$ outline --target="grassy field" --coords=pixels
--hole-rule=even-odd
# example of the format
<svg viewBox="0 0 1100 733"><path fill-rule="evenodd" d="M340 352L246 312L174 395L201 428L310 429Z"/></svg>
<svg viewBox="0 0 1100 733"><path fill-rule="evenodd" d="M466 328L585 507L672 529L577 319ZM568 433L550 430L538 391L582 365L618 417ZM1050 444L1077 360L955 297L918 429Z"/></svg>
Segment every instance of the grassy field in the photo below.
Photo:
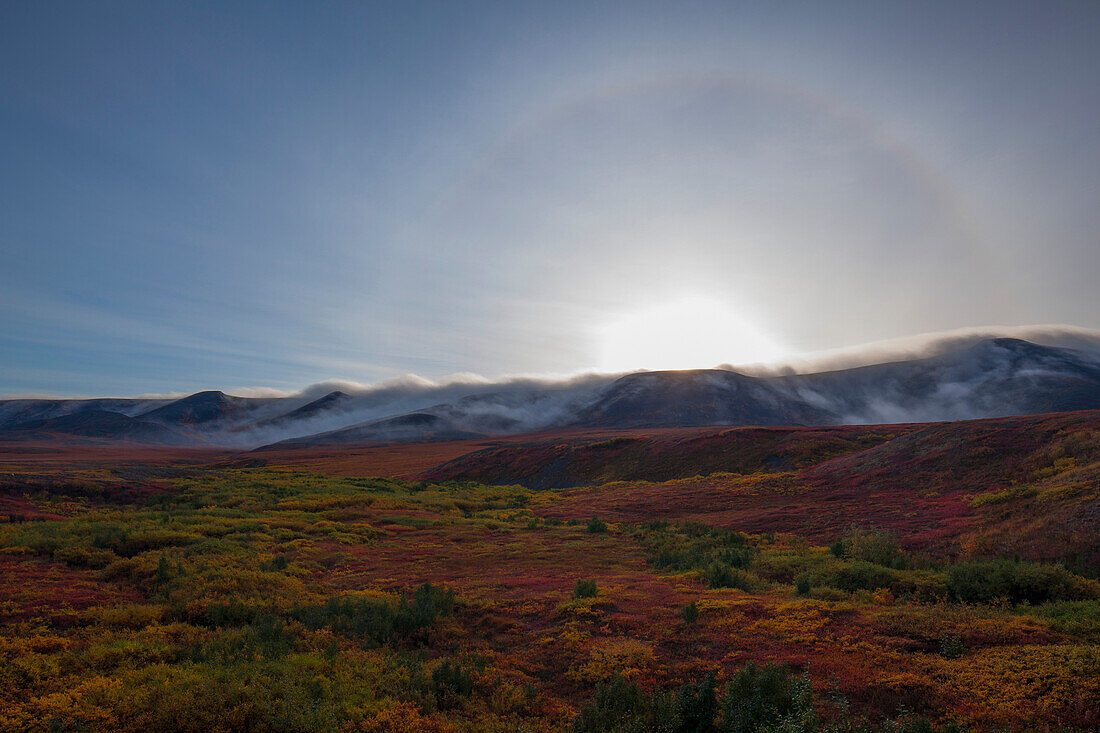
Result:
<svg viewBox="0 0 1100 733"><path fill-rule="evenodd" d="M323 458L187 453L8 452L0 460L0 730L761 731L1095 730L1100 727L1100 586L1095 559L1100 418L1088 414L1015 423L778 433L762 437L728 431L551 439L500 446L433 447L443 464L403 469L385 447L368 448L390 476L355 476L354 450L331 472ZM556 489L531 478L563 464L583 483ZM499 473L469 480L473 466Z"/></svg>

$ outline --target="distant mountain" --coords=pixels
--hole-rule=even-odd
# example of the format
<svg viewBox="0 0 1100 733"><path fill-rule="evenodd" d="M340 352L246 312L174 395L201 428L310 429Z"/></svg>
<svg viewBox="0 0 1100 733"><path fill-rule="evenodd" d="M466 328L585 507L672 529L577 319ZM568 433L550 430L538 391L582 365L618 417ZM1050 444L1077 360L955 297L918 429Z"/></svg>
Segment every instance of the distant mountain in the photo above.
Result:
<svg viewBox="0 0 1100 733"><path fill-rule="evenodd" d="M0 400L0 429L28 421L49 419L91 410L109 411L131 416L171 403L172 399L151 399L98 398L96 399L22 399Z"/></svg>
<svg viewBox="0 0 1100 733"><path fill-rule="evenodd" d="M338 412L352 400L351 396L344 392L337 390L329 393L300 407L274 417L258 421L255 426L262 428L289 424L299 421L311 420L331 411Z"/></svg>
<svg viewBox="0 0 1100 733"><path fill-rule="evenodd" d="M140 418L159 423L186 426L196 426L238 418L247 412L250 406L255 400L231 396L219 391L204 391L188 396L142 414Z"/></svg>
<svg viewBox="0 0 1100 733"><path fill-rule="evenodd" d="M49 420L91 411L109 412L165 427L198 443L243 447L281 443L294 445L447 440L522 433L561 428L643 428L729 426L811 426L927 422L1100 409L1100 356L1091 352L1040 345L1016 339L998 338L973 342L933 356L825 372L775 375L751 375L728 369L640 372L620 376L598 375L556 382L531 379L500 383L455 383L437 387L411 382L359 392L331 390L319 397L304 394L282 398L241 398L210 390L174 400L0 400L0 434L37 420ZM138 440L143 433L135 428L129 435Z"/></svg>
<svg viewBox="0 0 1100 733"><path fill-rule="evenodd" d="M39 441L69 438L88 439L162 445L190 445L196 442L194 438L158 424L133 418L120 413L92 409L58 417L27 421L0 431L0 441Z"/></svg>
<svg viewBox="0 0 1100 733"><path fill-rule="evenodd" d="M617 380L599 400L580 411L572 423L578 427L676 427L722 425L795 425L828 424L834 422L834 415L774 386L772 380L751 377L733 371L715 370L632 373Z"/></svg>
<svg viewBox="0 0 1100 733"><path fill-rule="evenodd" d="M833 415L834 423L879 423L940 421L1082 410L1100 408L1100 363L1094 355L1070 349L1042 346L1016 339L1000 338L984 341L931 358L867 366L851 369L783 378L783 387L788 394L816 404Z"/></svg>
<svg viewBox="0 0 1100 733"><path fill-rule="evenodd" d="M486 435L467 431L445 418L426 413L413 413L360 424L342 429L310 436L303 439L289 439L276 444L282 446L299 444L322 445L345 443L384 442L419 442L474 439L484 437Z"/></svg>

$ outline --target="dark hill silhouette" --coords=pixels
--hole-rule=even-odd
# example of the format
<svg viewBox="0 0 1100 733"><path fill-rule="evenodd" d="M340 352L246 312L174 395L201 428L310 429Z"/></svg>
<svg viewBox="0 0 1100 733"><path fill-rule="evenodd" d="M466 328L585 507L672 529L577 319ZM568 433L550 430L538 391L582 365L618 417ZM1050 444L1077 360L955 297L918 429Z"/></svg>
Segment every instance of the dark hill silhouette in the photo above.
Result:
<svg viewBox="0 0 1100 733"><path fill-rule="evenodd" d="M195 442L192 438L162 425L129 417L120 413L98 410L88 410L59 417L28 421L0 431L0 441L48 441L69 438L85 438L159 445L189 445Z"/></svg>

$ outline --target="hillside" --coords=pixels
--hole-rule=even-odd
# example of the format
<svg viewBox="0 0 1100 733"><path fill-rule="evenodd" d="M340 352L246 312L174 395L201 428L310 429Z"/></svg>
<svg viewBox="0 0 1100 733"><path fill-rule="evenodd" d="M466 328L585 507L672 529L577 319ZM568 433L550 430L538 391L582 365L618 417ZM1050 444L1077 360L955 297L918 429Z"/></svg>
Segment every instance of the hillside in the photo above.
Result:
<svg viewBox="0 0 1100 733"><path fill-rule="evenodd" d="M1100 565L1100 442L1100 410L1039 416L919 425L819 428L738 428L674 437L564 438L489 447L453 459L420 475L430 481L457 480L519 485L542 490L582 487L559 492L547 511L550 516L579 519L594 514L616 521L639 521L657 515L752 531L788 531L823 540L840 533L848 524L872 524L893 529L911 547L942 557L1013 554L1033 558Z"/></svg>

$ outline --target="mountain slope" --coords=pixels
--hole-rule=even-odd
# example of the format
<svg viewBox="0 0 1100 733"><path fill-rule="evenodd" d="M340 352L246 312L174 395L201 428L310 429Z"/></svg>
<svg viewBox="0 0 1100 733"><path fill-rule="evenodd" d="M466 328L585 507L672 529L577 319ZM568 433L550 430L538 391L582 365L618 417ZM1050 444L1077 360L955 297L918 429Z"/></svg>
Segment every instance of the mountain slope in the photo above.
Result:
<svg viewBox="0 0 1100 733"><path fill-rule="evenodd" d="M267 447L287 447L297 445L326 445L346 443L395 442L413 442L463 440L484 437L484 435L467 431L442 417L426 413L414 413L373 421L337 430L310 436L305 439L288 439Z"/></svg>
<svg viewBox="0 0 1100 733"><path fill-rule="evenodd" d="M130 417L119 413L100 410L87 410L59 417L27 421L0 431L0 441L48 441L71 438L129 442L156 445L190 445L196 443L193 439L163 425Z"/></svg>

